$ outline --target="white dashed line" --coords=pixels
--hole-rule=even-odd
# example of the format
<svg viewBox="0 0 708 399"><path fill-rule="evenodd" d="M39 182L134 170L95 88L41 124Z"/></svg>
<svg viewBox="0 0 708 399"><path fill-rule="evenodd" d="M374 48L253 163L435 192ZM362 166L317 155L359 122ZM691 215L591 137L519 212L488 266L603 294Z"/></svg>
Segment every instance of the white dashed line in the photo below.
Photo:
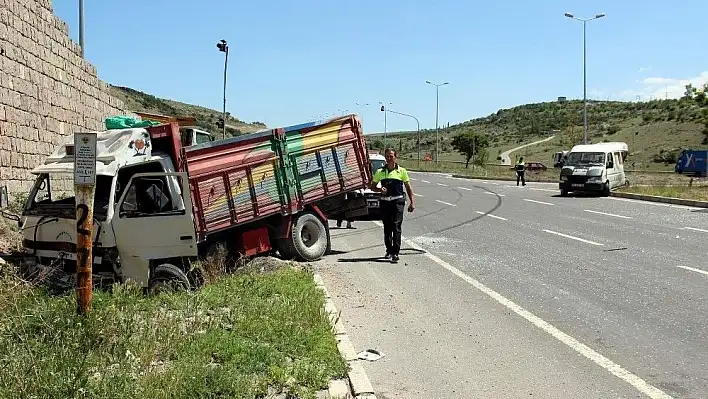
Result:
<svg viewBox="0 0 708 399"><path fill-rule="evenodd" d="M415 196L419 197L423 197L425 196L417 193L414 193Z"/></svg>
<svg viewBox="0 0 708 399"><path fill-rule="evenodd" d="M447 184L439 183L435 183L440 186L448 187L448 186Z"/></svg>
<svg viewBox="0 0 708 399"><path fill-rule="evenodd" d="M684 227L684 229L696 231L707 233L708 233L708 230L698 228L688 227Z"/></svg>
<svg viewBox="0 0 708 399"><path fill-rule="evenodd" d="M421 182L426 183L428 183L429 185L430 182L426 180L421 180Z"/></svg>
<svg viewBox="0 0 708 399"><path fill-rule="evenodd" d="M706 271L690 267L684 266L677 266L678 268L682 268L688 270L703 274L708 275L708 271Z"/></svg>
<svg viewBox="0 0 708 399"><path fill-rule="evenodd" d="M540 188L529 188L530 190L541 191L557 193L559 191L557 190L546 189Z"/></svg>
<svg viewBox="0 0 708 399"><path fill-rule="evenodd" d="M575 240L594 245L598 246L602 246L605 244L598 243L573 236L545 229L542 231L552 234Z"/></svg>
<svg viewBox="0 0 708 399"><path fill-rule="evenodd" d="M546 202L539 201L535 200L527 199L523 199L524 201L536 203L540 204L549 205L554 205L554 204Z"/></svg>
<svg viewBox="0 0 708 399"><path fill-rule="evenodd" d="M484 193L489 195L493 195L503 197L507 195L502 194L498 194L493 192L485 191Z"/></svg>
<svg viewBox="0 0 708 399"><path fill-rule="evenodd" d="M653 399L672 399L669 395L645 381L638 376L625 369L571 336L567 334L505 297L436 256L430 253L412 241L404 238L406 244L417 250L423 251L423 255L485 294L523 318L543 331L547 333L620 379L628 383L643 394Z"/></svg>
<svg viewBox="0 0 708 399"><path fill-rule="evenodd" d="M472 189L471 188L463 187L456 187L459 189L468 191L472 191Z"/></svg>
<svg viewBox="0 0 708 399"><path fill-rule="evenodd" d="M476 213L487 216L501 220L506 221L508 220L505 218L494 215L487 213L479 211L476 211Z"/></svg>
<svg viewBox="0 0 708 399"><path fill-rule="evenodd" d="M438 200L437 199L434 201L450 206L457 206L454 204L452 204L444 201Z"/></svg>
<svg viewBox="0 0 708 399"><path fill-rule="evenodd" d="M596 211L590 210L583 210L586 212L597 214L599 214L609 216L620 218L628 219L632 219L632 217L614 214Z"/></svg>

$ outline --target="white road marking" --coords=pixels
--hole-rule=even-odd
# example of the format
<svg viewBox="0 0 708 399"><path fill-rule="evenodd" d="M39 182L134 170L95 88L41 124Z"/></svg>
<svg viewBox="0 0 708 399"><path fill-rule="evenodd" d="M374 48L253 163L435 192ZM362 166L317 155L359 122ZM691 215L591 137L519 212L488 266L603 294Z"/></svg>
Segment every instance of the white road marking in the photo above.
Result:
<svg viewBox="0 0 708 399"><path fill-rule="evenodd" d="M554 204L546 202L539 201L535 200L527 199L523 199L524 201L536 203L540 204L549 205L554 205Z"/></svg>
<svg viewBox="0 0 708 399"><path fill-rule="evenodd" d="M604 356L525 309L441 259L425 250L410 240L404 238L405 243L415 249L423 251L423 255L487 295L540 329L549 334L575 351L589 359L615 376L631 385L640 392L654 399L671 399L672 397L659 389L651 385L638 376L625 369Z"/></svg>
<svg viewBox="0 0 708 399"><path fill-rule="evenodd" d="M647 201L638 200L626 198L614 197L599 197L605 199L628 202L637 203L656 206L660 206L674 208L692 210L703 210L706 208L688 206L663 203Z"/></svg>
<svg viewBox="0 0 708 399"><path fill-rule="evenodd" d="M508 220L505 218L494 215L487 213L479 211L476 211L476 213L487 216L501 220L506 221Z"/></svg>
<svg viewBox="0 0 708 399"><path fill-rule="evenodd" d="M418 179L412 178L410 178L411 181L415 181Z"/></svg>
<svg viewBox="0 0 708 399"><path fill-rule="evenodd" d="M446 184L440 183L436 183L437 185L442 186L448 187L448 185Z"/></svg>
<svg viewBox="0 0 708 399"><path fill-rule="evenodd" d="M425 196L417 193L414 193L414 195L419 197L423 197Z"/></svg>
<svg viewBox="0 0 708 399"><path fill-rule="evenodd" d="M493 182L489 182L494 185L499 185L499 183Z"/></svg>
<svg viewBox="0 0 708 399"><path fill-rule="evenodd" d="M699 269L694 268L685 266L677 266L678 268L682 268L688 270L703 274L708 275L708 271L706 271Z"/></svg>
<svg viewBox="0 0 708 399"><path fill-rule="evenodd" d="M598 246L602 246L605 244L598 243L573 236L545 229L542 231L553 234L567 238L579 241Z"/></svg>
<svg viewBox="0 0 708 399"><path fill-rule="evenodd" d="M431 183L429 181L425 180L421 180L421 182L426 183Z"/></svg>
<svg viewBox="0 0 708 399"><path fill-rule="evenodd" d="M502 194L498 194L493 192L485 191L484 193L486 194L498 196L503 197L507 195Z"/></svg>
<svg viewBox="0 0 708 399"><path fill-rule="evenodd" d="M614 214L597 211L589 210L585 209L587 210L583 210L586 212L598 214L615 217L627 219L632 219L632 217Z"/></svg>
<svg viewBox="0 0 708 399"><path fill-rule="evenodd" d="M463 190L472 191L472 189L471 188L461 187L456 187L459 189Z"/></svg>
<svg viewBox="0 0 708 399"><path fill-rule="evenodd" d="M531 190L540 191L551 192L556 193L560 191L556 190L546 189L540 188L528 188Z"/></svg>
<svg viewBox="0 0 708 399"><path fill-rule="evenodd" d="M696 231L707 233L708 233L708 230L698 228L688 227L684 227L684 229Z"/></svg>
<svg viewBox="0 0 708 399"><path fill-rule="evenodd" d="M444 201L438 200L437 199L434 201L450 206L457 206L454 204L452 204Z"/></svg>

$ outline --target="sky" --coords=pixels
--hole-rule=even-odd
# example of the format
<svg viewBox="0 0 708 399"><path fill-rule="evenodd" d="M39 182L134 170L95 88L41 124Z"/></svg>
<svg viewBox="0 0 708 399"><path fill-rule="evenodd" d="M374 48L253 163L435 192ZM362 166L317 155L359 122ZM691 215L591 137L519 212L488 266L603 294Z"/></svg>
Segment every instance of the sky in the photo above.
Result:
<svg viewBox="0 0 708 399"><path fill-rule="evenodd" d="M286 126L344 113L359 113L366 133L417 129L415 119L387 112L386 122L378 104L385 102L390 110L418 117L421 129L436 127L436 88L424 82L450 83L439 88L439 124L455 124L528 102L554 101L560 96L583 98L583 23L563 16L566 11L584 19L603 12L606 17L587 22L587 91L590 99L635 101L681 96L688 81L699 85L708 80L708 52L704 51L708 28L702 21L708 13L708 0L659 1L499 0L486 2L455 0L402 1L346 0L333 1L315 0L244 1L223 0L106 0L85 2L85 57L98 68L99 77L110 84L127 86L156 96L222 110L224 55L215 45L221 38L228 41L227 111L244 121L262 121L270 127ZM71 37L78 42L78 0L53 0L56 15L69 24Z"/></svg>

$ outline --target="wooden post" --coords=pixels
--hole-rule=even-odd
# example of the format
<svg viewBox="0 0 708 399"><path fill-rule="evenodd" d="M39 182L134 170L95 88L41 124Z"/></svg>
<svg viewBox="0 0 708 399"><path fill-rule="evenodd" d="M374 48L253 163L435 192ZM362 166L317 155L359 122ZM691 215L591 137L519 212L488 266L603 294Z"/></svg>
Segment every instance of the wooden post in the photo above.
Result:
<svg viewBox="0 0 708 399"><path fill-rule="evenodd" d="M75 155L74 168L75 194L77 229L76 249L77 257L76 269L77 285L77 310L79 314L85 314L90 311L92 298L92 272L93 216L96 176L97 133L75 133L74 140Z"/></svg>

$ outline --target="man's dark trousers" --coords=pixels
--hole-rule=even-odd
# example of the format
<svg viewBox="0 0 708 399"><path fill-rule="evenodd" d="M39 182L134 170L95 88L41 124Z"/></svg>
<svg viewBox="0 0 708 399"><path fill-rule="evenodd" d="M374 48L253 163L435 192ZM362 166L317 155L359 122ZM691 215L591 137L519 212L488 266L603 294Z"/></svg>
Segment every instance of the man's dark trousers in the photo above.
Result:
<svg viewBox="0 0 708 399"><path fill-rule="evenodd" d="M405 199L398 199L400 200L386 201L380 201L380 209L382 218L382 222L384 226L384 241L388 255L399 255L401 244L401 235L405 204Z"/></svg>

